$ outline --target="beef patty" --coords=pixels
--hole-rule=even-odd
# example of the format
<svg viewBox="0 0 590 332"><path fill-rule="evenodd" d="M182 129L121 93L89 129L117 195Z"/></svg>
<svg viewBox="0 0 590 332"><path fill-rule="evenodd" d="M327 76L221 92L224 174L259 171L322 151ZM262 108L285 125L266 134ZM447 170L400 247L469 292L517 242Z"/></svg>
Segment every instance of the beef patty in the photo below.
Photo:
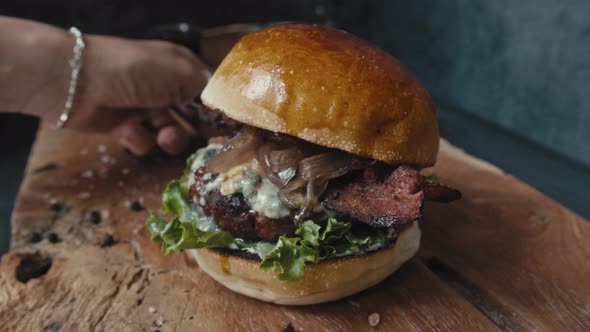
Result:
<svg viewBox="0 0 590 332"><path fill-rule="evenodd" d="M268 241L276 241L280 235L293 235L297 227L293 221L293 217L288 217L280 219L271 219L261 215L251 209L242 194L223 195L219 189L214 189L207 192L203 198L206 203L202 207L205 214L214 218L220 229L230 232L234 236L239 238L252 240L261 239ZM203 177L206 172L205 167L201 167L194 173L195 181L190 189L190 193L196 202L200 202L202 189L205 184ZM214 174L209 181L216 179Z"/></svg>
<svg viewBox="0 0 590 332"><path fill-rule="evenodd" d="M420 219L422 204L424 199L447 203L460 198L461 194L456 190L428 180L412 167L402 165L400 166L389 166L384 170L382 166L373 166L354 174L337 179L329 184L320 201L326 208L337 213L340 219L384 229L401 227ZM276 241L280 235L293 235L297 228L292 215L281 219L270 219L251 209L242 194L223 195L219 189L210 190L201 198L202 189L208 181L214 181L216 174L204 181L205 167L201 167L194 174L195 181L189 192L197 203L203 198L205 203L203 207L205 214L213 217L220 228L239 238L254 240ZM317 216L310 216L318 223L325 220L315 220Z"/></svg>

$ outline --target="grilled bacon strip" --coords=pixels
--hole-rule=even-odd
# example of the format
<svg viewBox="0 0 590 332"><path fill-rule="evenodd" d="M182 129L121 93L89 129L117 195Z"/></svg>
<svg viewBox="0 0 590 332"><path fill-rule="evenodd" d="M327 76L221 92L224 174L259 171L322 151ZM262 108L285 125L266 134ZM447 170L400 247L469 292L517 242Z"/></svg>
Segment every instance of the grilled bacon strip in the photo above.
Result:
<svg viewBox="0 0 590 332"><path fill-rule="evenodd" d="M448 202L461 198L460 192L443 185L427 180L416 170L411 167L403 165L397 168L381 181L379 174L379 170L373 167L366 170L358 177L348 182L328 187L321 203L327 208L374 227L384 228L397 227L420 219L421 215L422 203L425 199L441 202Z"/></svg>

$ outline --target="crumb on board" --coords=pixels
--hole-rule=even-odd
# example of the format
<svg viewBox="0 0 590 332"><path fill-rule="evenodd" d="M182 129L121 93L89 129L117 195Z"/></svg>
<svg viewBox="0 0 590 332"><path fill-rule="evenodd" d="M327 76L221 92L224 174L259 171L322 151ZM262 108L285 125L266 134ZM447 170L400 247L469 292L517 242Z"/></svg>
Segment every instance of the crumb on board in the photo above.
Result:
<svg viewBox="0 0 590 332"><path fill-rule="evenodd" d="M157 312L157 309L155 307L151 306L148 308L148 312L151 314L153 314Z"/></svg>
<svg viewBox="0 0 590 332"><path fill-rule="evenodd" d="M91 197L91 196L90 192L83 192L79 193L79 198L82 199L87 199Z"/></svg>
<svg viewBox="0 0 590 332"><path fill-rule="evenodd" d="M142 226L137 227L132 230L132 234L134 235L138 235L144 228L144 225L140 225Z"/></svg>
<svg viewBox="0 0 590 332"><path fill-rule="evenodd" d="M107 154L103 154L102 156L101 154L100 160L102 163L109 164L113 165L117 163L117 159L114 157Z"/></svg>
<svg viewBox="0 0 590 332"><path fill-rule="evenodd" d="M158 319L154 320L153 325L156 327L162 327L165 321L163 318L164 317L159 317Z"/></svg>
<svg viewBox="0 0 590 332"><path fill-rule="evenodd" d="M97 152L101 153L105 153L107 150L107 149L106 145L102 144L101 144L97 146Z"/></svg>
<svg viewBox="0 0 590 332"><path fill-rule="evenodd" d="M80 175L84 178L90 179L94 178L95 174L93 170L89 169L87 170L86 170Z"/></svg>
<svg viewBox="0 0 590 332"><path fill-rule="evenodd" d="M371 327L375 327L379 324L380 320L380 315L377 313L373 313L368 316L368 320L369 324Z"/></svg>

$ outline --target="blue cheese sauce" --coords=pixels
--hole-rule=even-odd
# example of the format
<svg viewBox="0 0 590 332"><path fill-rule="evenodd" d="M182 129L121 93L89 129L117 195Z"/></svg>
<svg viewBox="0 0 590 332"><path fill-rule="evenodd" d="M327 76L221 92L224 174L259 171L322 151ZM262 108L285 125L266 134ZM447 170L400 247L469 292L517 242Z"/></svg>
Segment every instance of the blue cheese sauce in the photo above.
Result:
<svg viewBox="0 0 590 332"><path fill-rule="evenodd" d="M218 174L214 180L206 183L201 193L201 198L197 204L203 207L206 203L204 198L207 193L212 190L219 189L223 195L228 195L241 193L252 210L263 216L272 219L278 219L287 217L291 214L291 210L279 188L266 178L260 176L260 167L256 159L255 158L243 164L234 167L224 173ZM215 155L220 152L222 148L222 144L209 144L208 146L200 149L196 152L196 156L191 166L191 171L194 172L199 168L206 165L207 161ZM202 177L206 181L212 179L212 174L207 173ZM188 183L189 188L194 184L194 178L190 177Z"/></svg>

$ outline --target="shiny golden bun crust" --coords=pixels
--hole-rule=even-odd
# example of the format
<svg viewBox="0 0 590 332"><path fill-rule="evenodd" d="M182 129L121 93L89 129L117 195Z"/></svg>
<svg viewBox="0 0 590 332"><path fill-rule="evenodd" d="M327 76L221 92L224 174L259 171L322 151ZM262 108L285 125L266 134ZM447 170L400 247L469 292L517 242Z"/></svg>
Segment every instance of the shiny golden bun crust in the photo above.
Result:
<svg viewBox="0 0 590 332"><path fill-rule="evenodd" d="M361 256L349 256L331 260L323 261L317 264L307 264L303 279L297 282L286 283L277 279L275 274L263 271L258 266L259 262L235 256L230 256L214 250L207 249L189 250L190 254L195 258L202 270L226 287L238 293L264 301L280 304L295 305L306 305L334 301L356 293L368 288L382 281L394 272L417 252L420 242L420 230L416 221L411 226L404 228L401 232L394 246Z"/></svg>
<svg viewBox="0 0 590 332"><path fill-rule="evenodd" d="M271 27L243 37L225 58L207 85L201 97L205 105L222 111L235 120L260 128L292 135L319 145L344 150L354 154L391 163L400 163L424 166L433 165L437 155L439 134L434 104L422 85L393 57L376 47L344 31L312 25L290 24Z"/></svg>

